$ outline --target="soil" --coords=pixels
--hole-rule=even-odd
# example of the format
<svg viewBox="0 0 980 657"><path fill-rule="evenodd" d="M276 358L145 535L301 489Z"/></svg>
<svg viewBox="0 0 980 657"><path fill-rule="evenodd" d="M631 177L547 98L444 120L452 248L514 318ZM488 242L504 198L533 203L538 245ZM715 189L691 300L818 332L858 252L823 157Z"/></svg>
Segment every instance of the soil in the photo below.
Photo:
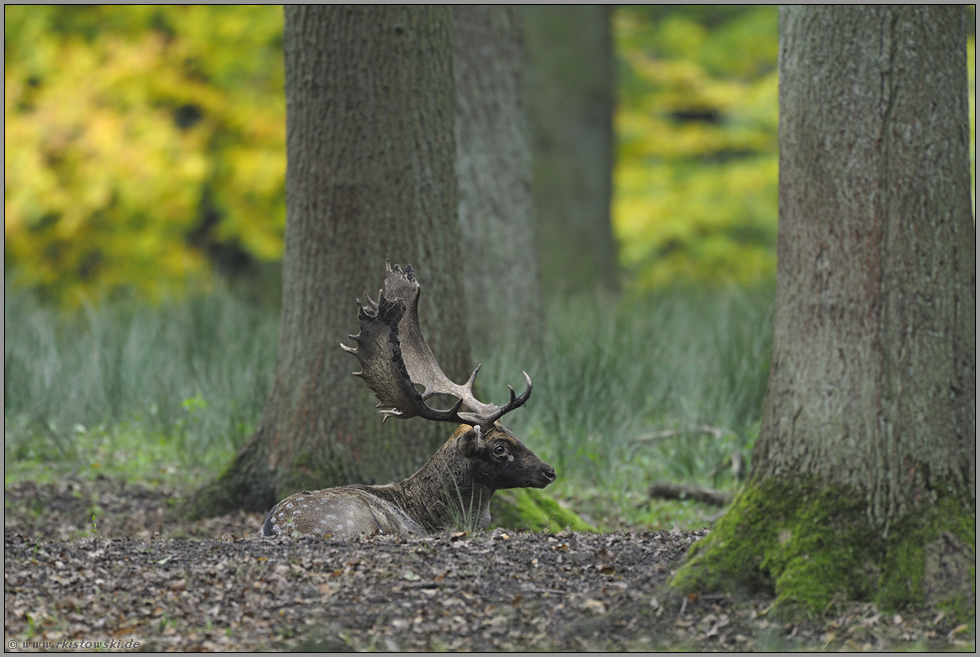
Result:
<svg viewBox="0 0 980 657"><path fill-rule="evenodd" d="M690 545L708 532L533 533L499 529L477 534L449 533L422 538L364 537L346 542L301 538L256 538L262 516L242 513L194 522L173 518L183 494L173 489L129 484L107 479L70 479L50 484L20 483L5 487L4 586L5 650L10 651L63 650L389 650L394 651L467 650L762 650L825 649L864 650L973 648L973 628L950 623L942 614L923 610L884 615L867 603L848 603L806 623L779 623L767 616L773 601L768 594L735 596L709 593L680 596L664 586Z"/></svg>

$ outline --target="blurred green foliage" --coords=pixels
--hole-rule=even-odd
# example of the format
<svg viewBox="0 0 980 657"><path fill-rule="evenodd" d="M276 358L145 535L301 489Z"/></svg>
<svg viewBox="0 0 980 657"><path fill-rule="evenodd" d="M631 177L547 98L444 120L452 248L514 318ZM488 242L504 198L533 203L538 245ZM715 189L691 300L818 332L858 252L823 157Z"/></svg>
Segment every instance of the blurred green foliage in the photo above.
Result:
<svg viewBox="0 0 980 657"><path fill-rule="evenodd" d="M975 34L968 38L967 51L967 59L969 86L969 108L970 138L969 143L971 175L971 191L973 202L974 223L976 218L976 49ZM970 24L975 26L975 5L973 9L974 20Z"/></svg>
<svg viewBox="0 0 980 657"><path fill-rule="evenodd" d="M5 18L5 267L21 282L68 306L135 287L138 293L153 300L209 281L213 261L269 260L281 258L284 223L285 129L282 47L282 11L277 7L199 6L74 6L6 5Z"/></svg>
<svg viewBox="0 0 980 657"><path fill-rule="evenodd" d="M778 212L778 9L774 6L621 6L615 13L615 39L620 61L619 100L616 122L618 141L613 222L620 249L620 262L640 289L658 288L678 282L751 284L774 278L776 265L775 247ZM976 133L975 6L966 9L968 32L967 55L969 77L970 163L975 194Z"/></svg>
<svg viewBox="0 0 980 657"><path fill-rule="evenodd" d="M616 9L615 36L620 60L620 93L616 124L618 144L613 222L621 248L621 262L641 288L656 288L679 282L750 284L774 278L777 215L778 153L778 11L776 7L697 7L626 6Z"/></svg>

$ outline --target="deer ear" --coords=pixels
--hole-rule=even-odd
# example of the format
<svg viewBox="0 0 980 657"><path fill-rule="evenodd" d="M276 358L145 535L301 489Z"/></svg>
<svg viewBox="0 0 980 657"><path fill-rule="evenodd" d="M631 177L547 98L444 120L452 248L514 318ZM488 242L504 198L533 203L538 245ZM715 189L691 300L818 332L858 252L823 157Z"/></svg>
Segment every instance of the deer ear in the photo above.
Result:
<svg viewBox="0 0 980 657"><path fill-rule="evenodd" d="M461 451L464 456L470 456L474 454L483 447L482 432L480 426L474 426L471 430L466 433L460 438L461 444Z"/></svg>

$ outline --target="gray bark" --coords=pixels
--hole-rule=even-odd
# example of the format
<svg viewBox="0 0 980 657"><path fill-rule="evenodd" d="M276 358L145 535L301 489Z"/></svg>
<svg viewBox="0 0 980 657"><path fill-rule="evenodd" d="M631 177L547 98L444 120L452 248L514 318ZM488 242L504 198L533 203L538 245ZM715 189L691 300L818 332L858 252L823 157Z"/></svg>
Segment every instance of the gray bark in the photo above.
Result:
<svg viewBox="0 0 980 657"><path fill-rule="evenodd" d="M780 16L780 179L777 294L772 362L764 418L752 465L757 477L812 476L865 491L869 516L879 526L948 490L975 502L976 419L975 364L976 231L971 209L966 65L962 7L870 6L783 7Z"/></svg>
<svg viewBox="0 0 980 657"><path fill-rule="evenodd" d="M451 17L448 7L380 6L298 6L285 8L285 56L287 112L287 222L283 274L283 304L276 378L257 430L230 469L199 496L194 513L214 515L235 508L266 510L285 495L304 488L321 488L352 483L386 483L406 477L424 463L450 433L449 427L419 420L381 422L374 396L351 372L358 368L356 360L337 346L358 328L355 299L368 292L374 295L386 277L385 260L414 266L423 287L419 306L423 332L447 375L463 382L471 367L459 274L460 260L455 171Z"/></svg>
<svg viewBox="0 0 980 657"><path fill-rule="evenodd" d="M910 605L940 609L955 621L975 617L975 556L976 480L975 300L976 236L970 200L965 45L961 7L903 6L849 6L784 7L780 13L780 208L773 352L763 420L753 457L753 476L673 580L685 591L740 587L769 589L776 594L773 612L781 618L820 615L847 600L872 600L884 612Z"/></svg>
<svg viewBox="0 0 980 657"><path fill-rule="evenodd" d="M534 206L542 284L546 293L588 290L598 286L612 289L617 286L616 250L610 223L614 137L612 125L615 85L615 70L611 31L612 6L541 6L524 7L527 71L528 114L531 136Z"/></svg>
<svg viewBox="0 0 980 657"><path fill-rule="evenodd" d="M455 55L457 170L459 190L459 216L462 233L463 280L467 296L470 337L475 347L488 354L506 346L536 352L542 341L543 319L532 210L530 157L525 116L523 80L523 51L520 10L515 6L462 5L453 7Z"/></svg>

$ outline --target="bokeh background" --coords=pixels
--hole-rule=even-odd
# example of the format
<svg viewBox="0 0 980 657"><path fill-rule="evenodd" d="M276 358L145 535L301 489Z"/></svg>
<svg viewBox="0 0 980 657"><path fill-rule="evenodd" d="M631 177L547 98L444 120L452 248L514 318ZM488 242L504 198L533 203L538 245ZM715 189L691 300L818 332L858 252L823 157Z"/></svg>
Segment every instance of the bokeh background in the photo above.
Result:
<svg viewBox="0 0 980 657"><path fill-rule="evenodd" d="M72 306L125 293L156 300L212 284L216 276L276 287L275 266L283 250L285 146L281 8L212 6L6 6L5 15L5 273L14 284L34 290L56 303ZM650 290L679 283L749 285L774 278L778 163L777 9L773 7L623 7L615 9L613 25L618 71L613 217L620 263L630 287ZM975 35L969 41L972 163L975 159Z"/></svg>

